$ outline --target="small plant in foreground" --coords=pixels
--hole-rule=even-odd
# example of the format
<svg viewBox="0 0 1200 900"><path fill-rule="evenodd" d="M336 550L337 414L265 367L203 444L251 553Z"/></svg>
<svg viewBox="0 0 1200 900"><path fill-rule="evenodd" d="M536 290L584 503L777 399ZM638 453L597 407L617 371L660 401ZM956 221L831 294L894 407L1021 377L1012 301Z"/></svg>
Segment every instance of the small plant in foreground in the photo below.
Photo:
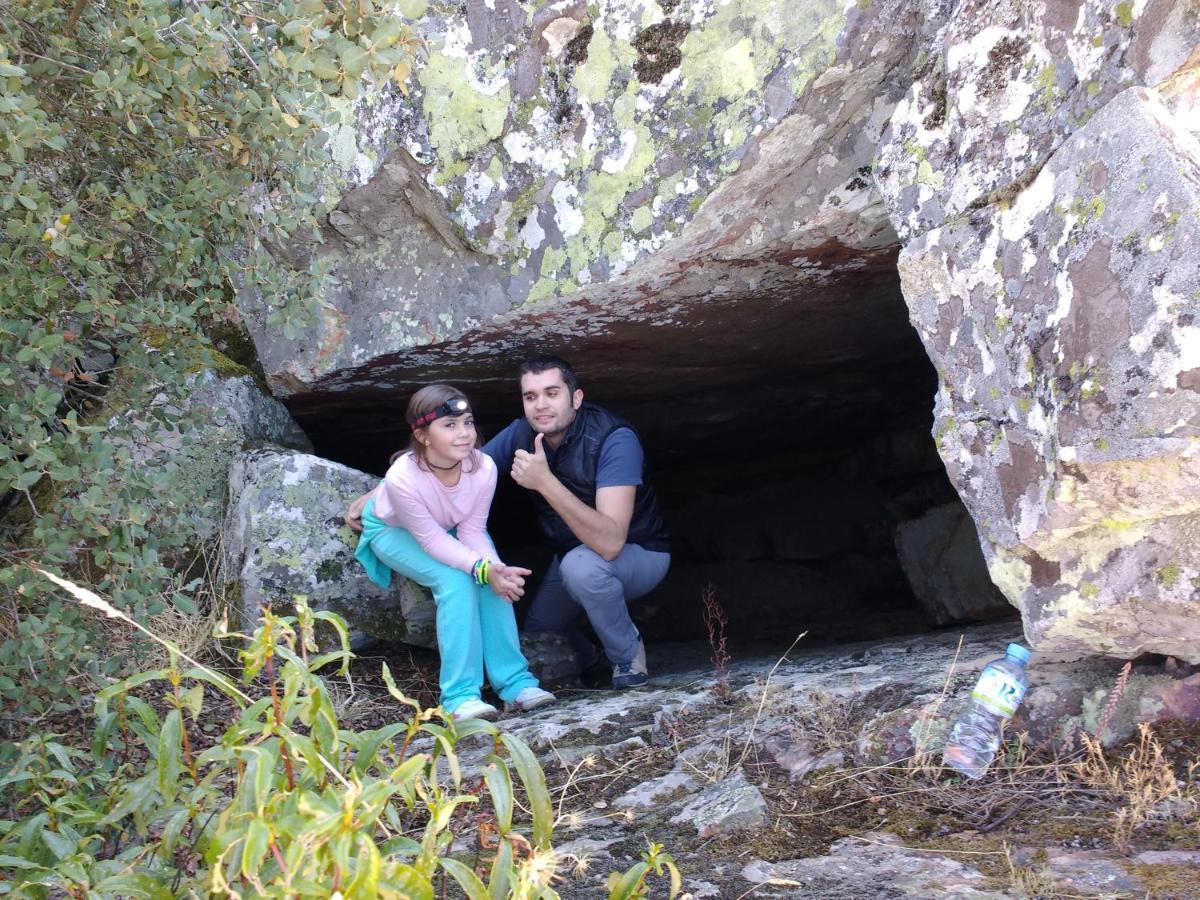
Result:
<svg viewBox="0 0 1200 900"><path fill-rule="evenodd" d="M641 860L623 873L612 873L608 880L608 900L631 900L650 897L647 879L652 872L655 876L662 877L665 871L670 877L670 898L675 898L680 892L682 885L681 875L671 855L663 851L662 845L649 841L648 849L641 854Z"/></svg>
<svg viewBox="0 0 1200 900"><path fill-rule="evenodd" d="M729 699L728 671L727 667L731 657L727 649L726 627L728 623L727 616L718 598L715 585L708 583L702 591L703 617L711 650L711 659L716 680L714 690L719 699L725 700Z"/></svg>
<svg viewBox="0 0 1200 900"><path fill-rule="evenodd" d="M301 600L293 617L264 610L258 630L242 639L243 686L173 651L167 666L116 682L98 694L91 752L71 748L51 735L27 740L11 773L0 784L5 815L0 821L0 863L12 873L2 892L32 896L139 896L297 897L339 894L345 898L403 897L432 900L450 876L469 898L551 898L556 859L552 847L553 810L543 772L526 744L483 721L456 722L437 710L424 710L397 689L385 665L382 672L388 691L407 713L400 722L360 733L340 728L328 690L316 671L334 663L344 670L350 659L344 623L332 613L311 611ZM202 749L194 745L188 731L218 694L234 712L218 743ZM478 775L466 774L457 745L476 735L491 743ZM91 592L49 575L84 604L126 621L124 615ZM318 654L312 628L322 619L341 637L340 649ZM656 849L647 860L647 871L669 864ZM528 815L527 833L517 830L518 809ZM464 809L486 805L488 812L469 818ZM479 850L463 852L466 837L476 838ZM149 689L162 685L167 690L156 698Z"/></svg>

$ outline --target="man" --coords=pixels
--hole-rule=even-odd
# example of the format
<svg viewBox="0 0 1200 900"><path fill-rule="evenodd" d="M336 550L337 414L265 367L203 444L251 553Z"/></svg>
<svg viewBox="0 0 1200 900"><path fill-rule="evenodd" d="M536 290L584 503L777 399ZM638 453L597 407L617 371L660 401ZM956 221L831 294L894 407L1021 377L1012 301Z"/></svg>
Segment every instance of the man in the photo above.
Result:
<svg viewBox="0 0 1200 900"><path fill-rule="evenodd" d="M546 356L528 360L520 366L520 384L525 416L504 429L483 447L501 471L510 470L513 480L532 493L540 525L556 554L529 609L525 630L564 633L578 656L586 680L596 679L600 672L611 665L613 688L633 688L647 683L644 643L630 616L627 602L648 593L664 579L670 562L668 534L652 487L646 482L644 456L638 436L630 424L600 407L585 401L572 366L560 357ZM597 650L581 627L586 618L602 643L603 653Z"/></svg>
<svg viewBox="0 0 1200 900"><path fill-rule="evenodd" d="M644 686L648 678L643 641L630 616L627 603L649 592L664 579L670 563L668 534L652 487L646 482L644 456L638 436L630 424L600 407L585 401L572 366L560 357L546 356L527 360L520 366L520 386L525 415L502 430L483 448L502 472L508 470L517 483L532 492L540 525L556 554L531 605L525 630L564 633L578 656L585 682L597 684L611 667L613 688ZM361 527L358 518L369 494L353 502L345 520L355 530ZM582 626L589 621L604 649L596 649Z"/></svg>

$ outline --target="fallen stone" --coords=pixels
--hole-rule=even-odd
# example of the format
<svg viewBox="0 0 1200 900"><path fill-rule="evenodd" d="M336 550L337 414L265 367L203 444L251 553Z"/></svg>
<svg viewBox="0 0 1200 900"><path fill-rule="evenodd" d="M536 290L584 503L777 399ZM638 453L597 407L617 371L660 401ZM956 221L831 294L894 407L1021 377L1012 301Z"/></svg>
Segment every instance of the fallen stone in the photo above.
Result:
<svg viewBox="0 0 1200 900"><path fill-rule="evenodd" d="M845 755L842 750L816 747L811 743L802 739L796 739L788 735L779 735L768 738L764 743L764 751L768 757L788 773L790 780L801 781L811 772L830 767L839 767L845 764Z"/></svg>
<svg viewBox="0 0 1200 900"><path fill-rule="evenodd" d="M620 841L620 837L601 838L589 837L582 837L555 845L555 852L560 857L574 857L582 861L588 861L600 859L612 859L612 854L607 848Z"/></svg>
<svg viewBox="0 0 1200 900"><path fill-rule="evenodd" d="M683 795L692 794L698 782L697 776L689 772L676 769L661 776L642 783L628 790L614 801L613 805L620 809L645 810L655 809Z"/></svg>
<svg viewBox="0 0 1200 900"><path fill-rule="evenodd" d="M930 624L939 626L985 620L1012 614L1013 608L995 586L989 576L974 523L960 502L935 507L918 519L903 522L896 528L895 543L900 562L914 595L920 603Z"/></svg>
<svg viewBox="0 0 1200 900"><path fill-rule="evenodd" d="M1200 851L1192 850L1171 850L1167 851L1144 851L1138 854L1134 858L1136 862L1147 865L1183 865L1200 866Z"/></svg>
<svg viewBox="0 0 1200 900"><path fill-rule="evenodd" d="M686 900L688 895L695 900L703 900L703 898L719 898L722 896L720 887L707 881L685 879L685 894L681 896L681 900Z"/></svg>
<svg viewBox="0 0 1200 900"><path fill-rule="evenodd" d="M561 748L555 748L552 752L552 761L562 768L572 768L589 756L598 759L612 759L621 757L629 752L646 749L649 745L641 735L634 735L613 744L576 746Z"/></svg>
<svg viewBox="0 0 1200 900"><path fill-rule="evenodd" d="M1145 886L1138 878L1127 871L1120 861L1102 852L1090 851L1073 851L1048 848L1043 873L1073 892L1084 892L1088 895L1096 893L1107 896L1143 896L1146 890Z"/></svg>
<svg viewBox="0 0 1200 900"><path fill-rule="evenodd" d="M819 896L825 900L857 900L861 898L946 897L998 900L1019 897L1016 892L994 890L983 887L988 878L981 872L948 856L906 848L896 836L881 831L833 842L827 855L772 863L756 860L742 868L742 878L756 885L784 888L791 891L782 896Z"/></svg>
<svg viewBox="0 0 1200 900"><path fill-rule="evenodd" d="M700 838L706 838L738 830L759 828L766 824L767 805L758 788L749 783L742 772L738 771L723 780L708 787L686 804L680 813L671 818L670 822L688 824L695 827Z"/></svg>
<svg viewBox="0 0 1200 900"><path fill-rule="evenodd" d="M261 607L269 603L278 614L290 612L295 594L304 595L313 609L335 611L346 621L356 646L370 637L429 647L436 646L434 603L424 588L396 575L386 591L371 582L353 554L359 537L342 521L347 503L378 483L378 478L308 454L292 451L260 449L238 455L229 472L230 502L222 534L224 554L221 575L227 597L233 598L242 629L253 630Z"/></svg>

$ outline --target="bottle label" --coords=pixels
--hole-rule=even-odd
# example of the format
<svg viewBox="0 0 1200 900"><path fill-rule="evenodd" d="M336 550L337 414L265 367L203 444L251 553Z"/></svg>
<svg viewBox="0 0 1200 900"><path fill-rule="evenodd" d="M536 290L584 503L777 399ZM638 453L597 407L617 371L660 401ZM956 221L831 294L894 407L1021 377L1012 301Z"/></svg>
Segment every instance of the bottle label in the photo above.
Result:
<svg viewBox="0 0 1200 900"><path fill-rule="evenodd" d="M1025 686L1000 669L988 667L983 673L970 697L979 702L996 714L1008 719L1014 715L1025 693Z"/></svg>

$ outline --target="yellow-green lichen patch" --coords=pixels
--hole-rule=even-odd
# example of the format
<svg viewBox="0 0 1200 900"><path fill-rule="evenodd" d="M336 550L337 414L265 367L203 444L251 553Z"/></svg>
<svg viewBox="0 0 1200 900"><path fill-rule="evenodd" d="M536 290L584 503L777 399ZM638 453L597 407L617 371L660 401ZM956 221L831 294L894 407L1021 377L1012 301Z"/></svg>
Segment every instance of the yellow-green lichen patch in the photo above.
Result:
<svg viewBox="0 0 1200 900"><path fill-rule="evenodd" d="M1020 557L1000 547L994 547L995 551L988 562L988 572L991 579L998 589L1012 602L1018 601L1032 583L1032 570L1028 563Z"/></svg>
<svg viewBox="0 0 1200 900"><path fill-rule="evenodd" d="M630 222L631 231L637 235L643 232L653 223L653 214L651 210L648 206L642 206L635 210L631 217Z"/></svg>
<svg viewBox="0 0 1200 900"><path fill-rule="evenodd" d="M813 71L829 64L837 35L844 25L844 16L839 5L829 0L800 4L776 4L753 0L733 0L718 8L711 18L691 30L681 46L682 57L681 74L686 79L694 102L710 104L722 99L735 103L761 88L762 79L782 61L783 54L789 54L795 70L811 76Z"/></svg>
<svg viewBox="0 0 1200 900"><path fill-rule="evenodd" d="M556 289L556 283L553 277L547 277L541 279L535 283L528 293L525 300L526 303L533 303L555 295Z"/></svg>
<svg viewBox="0 0 1200 900"><path fill-rule="evenodd" d="M584 195L585 211L590 207L597 208L607 220L616 214L618 206L627 193L643 184L646 172L654 161L656 153L651 133L645 126L637 125L631 129L635 143L629 160L623 168L615 171L603 171L591 177Z"/></svg>
<svg viewBox="0 0 1200 900"><path fill-rule="evenodd" d="M1180 567L1176 564L1172 563L1158 568L1155 572L1155 578L1165 589L1170 590L1174 587L1180 576Z"/></svg>
<svg viewBox="0 0 1200 900"><path fill-rule="evenodd" d="M934 172L928 160L926 159L920 162L918 166L917 177L917 183L924 184L939 190L944 187L944 173L940 172Z"/></svg>
<svg viewBox="0 0 1200 900"><path fill-rule="evenodd" d="M613 75L619 65L630 65L636 55L632 46L626 41L613 41L603 28L596 28L588 45L586 61L576 69L572 82L580 95L594 104L599 103L605 99Z"/></svg>
<svg viewBox="0 0 1200 900"><path fill-rule="evenodd" d="M430 142L443 160L462 160L487 143L501 136L511 96L508 80L501 80L494 93L485 93L475 87L467 77L467 60L449 57L435 50L418 76L424 91L423 106L426 120L429 124Z"/></svg>
<svg viewBox="0 0 1200 900"><path fill-rule="evenodd" d="M567 254L563 249L554 247L547 247L543 255L540 272L545 277L554 276L567 260Z"/></svg>

